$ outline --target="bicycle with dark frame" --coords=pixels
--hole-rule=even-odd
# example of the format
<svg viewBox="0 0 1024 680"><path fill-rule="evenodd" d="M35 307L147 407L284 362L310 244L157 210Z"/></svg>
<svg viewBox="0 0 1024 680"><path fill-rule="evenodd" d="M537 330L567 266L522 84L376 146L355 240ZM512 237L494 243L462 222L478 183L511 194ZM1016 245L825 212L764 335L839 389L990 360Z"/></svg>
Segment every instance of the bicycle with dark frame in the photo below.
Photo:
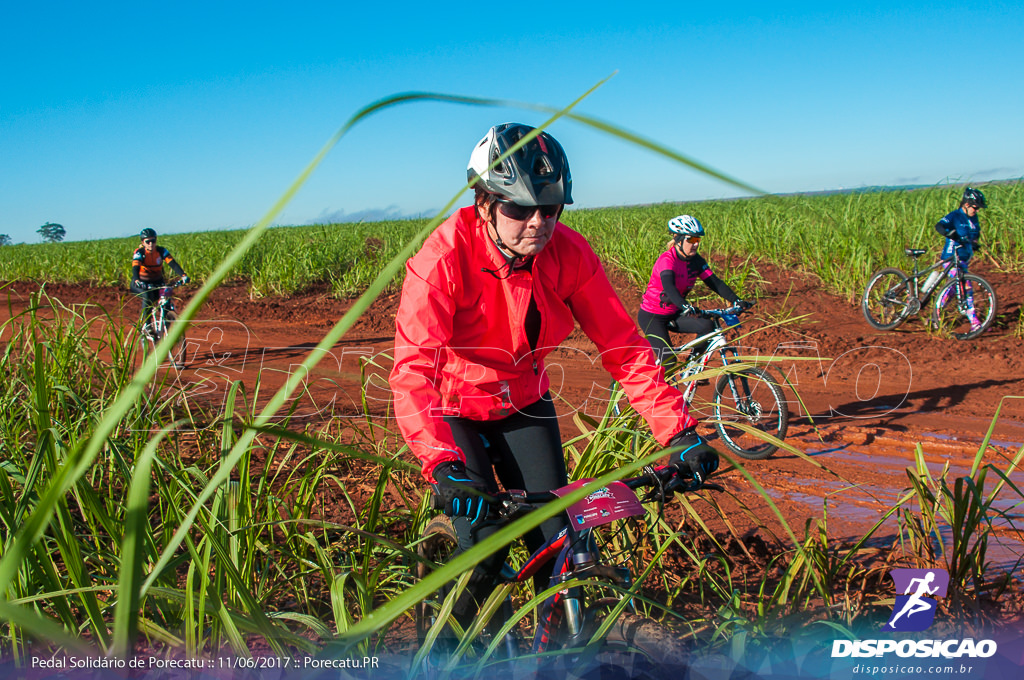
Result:
<svg viewBox="0 0 1024 680"><path fill-rule="evenodd" d="M177 321L177 316L174 299L174 290L186 283L185 279L179 279L171 283L151 284L139 282L144 291L159 290L158 299L149 305L139 322L138 329L139 340L144 350L148 349L153 350L160 341L167 335L171 328ZM180 339L168 354L174 368L184 368L184 361L185 343Z"/></svg>
<svg viewBox="0 0 1024 680"><path fill-rule="evenodd" d="M930 321L932 327L940 333L961 340L968 340L977 337L990 327L995 318L997 307L996 295L990 283L979 275L967 273L961 262L957 248L952 249L952 259L938 261L922 270L917 261L928 249L905 248L904 253L913 260L913 271L909 274L898 268L883 268L872 275L862 296L861 307L865 318L870 325L879 330L892 330L931 304ZM954 279L943 284L946 279Z"/></svg>
<svg viewBox="0 0 1024 680"><path fill-rule="evenodd" d="M489 659L510 660L521 656L526 649L531 657L552 656L575 669L592 662L606 668L627 666L631 677L678 677L685 668L689 653L678 637L659 623L637 613L632 598L626 597L634 581L629 567L647 542L634 540L623 551L608 550L617 529L607 530L647 514L643 504L657 503L659 517L665 500L673 494L717 487L681 477L674 468L646 466L641 476L611 483L566 508L568 526L530 556L517 571L506 564L501 576L504 583L517 584L529 581L542 566L554 561L548 596L540 608L532 640L521 639L518 623L525 613L517 615L508 596L503 599L480 635L477 651L483 664ZM552 491L528 494L514 490L494 496L488 521L504 525L592 481L586 478ZM448 515L437 515L426 525L418 550L417 577L423 578L437 564L444 564L457 547L457 536ZM417 605L415 616L417 634L423 648L418 660L429 666L430 651L441 629L451 622L439 622L439 612L443 611L446 591L440 591L440 597L429 598ZM641 489L647 490L642 499L636 493Z"/></svg>

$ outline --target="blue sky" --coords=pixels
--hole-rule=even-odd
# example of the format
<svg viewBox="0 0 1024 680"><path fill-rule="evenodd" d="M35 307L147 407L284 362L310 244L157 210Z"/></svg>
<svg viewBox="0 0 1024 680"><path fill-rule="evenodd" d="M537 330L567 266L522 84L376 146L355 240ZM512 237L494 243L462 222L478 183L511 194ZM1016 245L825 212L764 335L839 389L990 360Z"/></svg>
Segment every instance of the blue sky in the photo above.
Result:
<svg viewBox="0 0 1024 680"><path fill-rule="evenodd" d="M564 105L613 72L614 76L576 109L651 138L769 192L813 191L864 186L1000 179L1024 176L1024 7L1019 2L803 3L394 3L139 2L5 3L0 22L0 230L19 242L37 242L36 228L49 221L62 223L71 239L132 237L145 225L164 233L246 227L258 221L336 130L360 107L391 94L415 90ZM280 224L436 212L459 190L472 146L492 124L514 120L537 125L545 117L533 111L424 103L390 109L354 127L277 219ZM587 207L727 197L741 192L657 156L566 120L550 128L569 154L577 206Z"/></svg>

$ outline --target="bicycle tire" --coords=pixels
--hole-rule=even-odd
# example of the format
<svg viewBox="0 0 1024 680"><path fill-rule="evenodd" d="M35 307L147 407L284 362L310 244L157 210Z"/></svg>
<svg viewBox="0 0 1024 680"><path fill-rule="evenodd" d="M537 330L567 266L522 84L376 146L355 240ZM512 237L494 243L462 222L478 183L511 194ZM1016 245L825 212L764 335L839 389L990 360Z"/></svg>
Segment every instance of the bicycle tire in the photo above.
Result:
<svg viewBox="0 0 1024 680"><path fill-rule="evenodd" d="M977 337L986 331L992 324L995 318L997 309L997 299L993 288L988 281L978 275L968 274L964 277L971 285L975 312L981 322L979 328L972 328L968 317L960 307L957 291L958 281L954 280L947 284L935 298L932 318L933 326L939 333L961 340L969 340Z"/></svg>
<svg viewBox="0 0 1024 680"><path fill-rule="evenodd" d="M182 368L185 364L184 360L185 358L184 354L186 345L182 337L170 349L168 356L173 366L177 368ZM163 337L168 334L173 325L177 323L177 318L176 314L172 309L165 312L163 328Z"/></svg>
<svg viewBox="0 0 1024 680"><path fill-rule="evenodd" d="M432 564L444 564L458 547L457 535L450 518L444 515L438 515L430 520L423 531L423 539L417 547L417 553L423 560L417 562L415 572L417 580L424 578L432 568ZM414 622L418 645L422 646L425 642L428 632L436 623L436 606L428 600L423 600L414 607ZM504 648L499 646L494 658L498 659L515 657L518 653L520 639L513 633L503 642ZM502 610L493 622L500 626L513 615L509 601L502 604ZM488 628L484 638L492 634L493 630ZM441 650L442 656L450 650ZM447 644L455 644L450 639ZM440 636L435 643L441 640Z"/></svg>
<svg viewBox="0 0 1024 680"><path fill-rule="evenodd" d="M416 565L415 574L417 581L423 579L431 569L431 564L444 563L456 549L458 544L457 535L450 519L444 515L437 515L429 521L423 531L423 539L417 547L417 555L427 561L418 561ZM416 605L414 615L417 640L421 645L424 641L427 633L436 620L433 607L424 600Z"/></svg>
<svg viewBox="0 0 1024 680"><path fill-rule="evenodd" d="M861 300L862 312L868 324L879 330L892 330L904 322L913 312L913 305L916 299L912 292L908 277L902 270L895 268L885 268L874 273L869 280Z"/></svg>
<svg viewBox="0 0 1024 680"><path fill-rule="evenodd" d="M151 309L146 317L140 320L137 326L137 336L141 353L140 355L143 361L154 351L156 345L160 339L153 329L157 328L157 321L155 309Z"/></svg>
<svg viewBox="0 0 1024 680"><path fill-rule="evenodd" d="M742 429L729 426L730 422L740 423L754 428L780 440L784 440L788 427L788 408L780 386L764 369L751 367L722 375L716 383L714 397L715 428L728 449L744 458L754 460L765 459L774 453L778 447ZM739 401L734 396L730 384L736 389Z"/></svg>
<svg viewBox="0 0 1024 680"><path fill-rule="evenodd" d="M690 655L685 645L663 625L646 617L634 614L626 614L619 616L598 648L585 656L590 665L599 666L602 677L616 669L625 677L651 680L676 679L684 676Z"/></svg>

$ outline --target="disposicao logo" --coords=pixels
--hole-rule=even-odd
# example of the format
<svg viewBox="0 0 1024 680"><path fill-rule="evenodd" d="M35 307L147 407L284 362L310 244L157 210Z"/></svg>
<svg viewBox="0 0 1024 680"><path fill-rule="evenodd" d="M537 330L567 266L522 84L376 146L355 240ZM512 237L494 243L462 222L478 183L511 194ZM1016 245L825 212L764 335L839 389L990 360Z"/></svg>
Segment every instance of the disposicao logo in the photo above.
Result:
<svg viewBox="0 0 1024 680"><path fill-rule="evenodd" d="M896 569L889 572L896 586L896 596L891 617L881 630L896 632L917 632L926 630L933 624L937 605L937 598L946 597L949 581L948 571L941 569ZM990 657L998 651L996 641L982 640L975 642L971 637L961 640L833 640L832 657L880 657L892 652L901 657L928 658Z"/></svg>
<svg viewBox="0 0 1024 680"><path fill-rule="evenodd" d="M946 597L949 580L948 572L943 569L896 569L889 572L895 584L897 593L892 616L882 630L910 632L923 631L932 625L937 605L936 597Z"/></svg>

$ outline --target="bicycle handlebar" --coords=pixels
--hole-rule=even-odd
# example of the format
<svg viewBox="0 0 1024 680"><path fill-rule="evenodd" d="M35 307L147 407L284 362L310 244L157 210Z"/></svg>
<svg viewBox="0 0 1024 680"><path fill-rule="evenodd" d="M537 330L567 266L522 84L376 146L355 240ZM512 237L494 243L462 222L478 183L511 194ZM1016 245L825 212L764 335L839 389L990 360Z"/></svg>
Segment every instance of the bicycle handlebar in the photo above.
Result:
<svg viewBox="0 0 1024 680"><path fill-rule="evenodd" d="M488 519L510 520L533 510L542 505L560 498L552 491L527 493L520 490L511 490L495 494L487 499L491 507ZM656 488L661 494L684 493L701 489L722 490L719 486L712 484L695 484L693 480L680 479L675 468L664 466L654 467L646 466L644 474L636 477L619 480L632 490L649 487ZM434 510L445 510L437 494L432 491L430 504ZM646 498L641 502L648 502L654 498Z"/></svg>
<svg viewBox="0 0 1024 680"><path fill-rule="evenodd" d="M747 308L743 308L738 305L734 305L730 307L721 309L698 309L698 314L706 318L723 318L726 316L738 316L750 310Z"/></svg>
<svg viewBox="0 0 1024 680"><path fill-rule="evenodd" d="M165 288L177 288L185 284L183 279L178 279L171 283L152 284L145 281L139 281L140 286L145 290L155 290Z"/></svg>
<svg viewBox="0 0 1024 680"><path fill-rule="evenodd" d="M740 324L739 317L750 309L750 307L745 308L735 304L730 307L721 309L697 309L696 314L703 318L715 319L718 324L724 323L725 326L734 326Z"/></svg>

